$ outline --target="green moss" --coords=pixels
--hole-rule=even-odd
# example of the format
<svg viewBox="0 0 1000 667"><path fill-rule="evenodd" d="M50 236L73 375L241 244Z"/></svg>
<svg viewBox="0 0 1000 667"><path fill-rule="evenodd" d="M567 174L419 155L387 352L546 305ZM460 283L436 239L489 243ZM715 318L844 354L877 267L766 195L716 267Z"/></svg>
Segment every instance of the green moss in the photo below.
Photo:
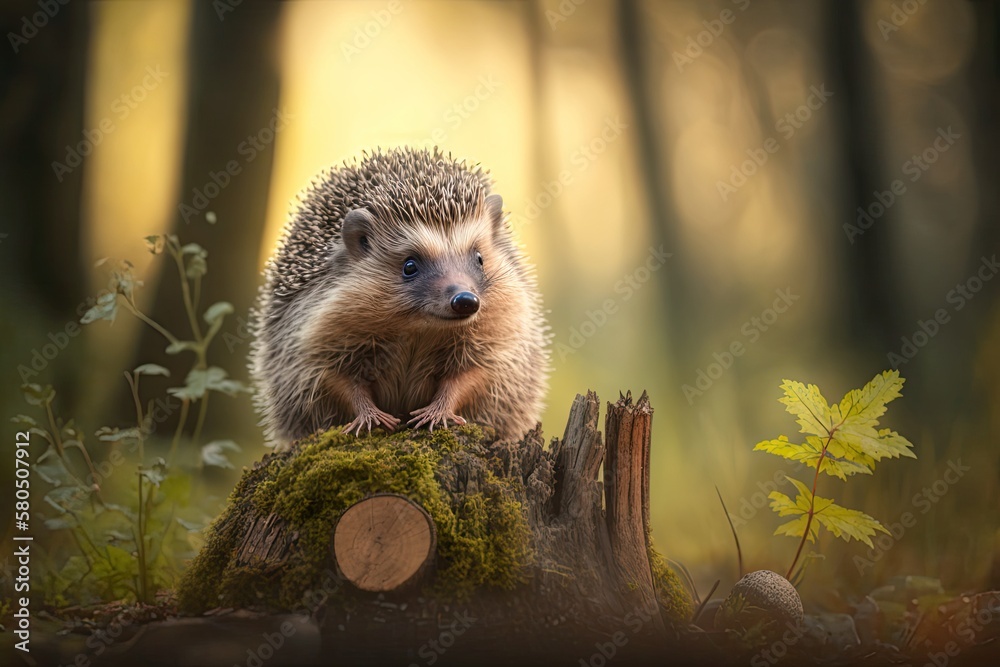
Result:
<svg viewBox="0 0 1000 667"><path fill-rule="evenodd" d="M445 494L441 483L453 484L447 475L474 450L478 457L485 453L480 443L495 437L476 425L430 432L408 432L357 438L334 429L301 442L291 452L270 456L245 474L231 496L229 506L211 529L207 544L183 579L178 593L182 608L194 611L217 606L259 606L288 609L298 607L305 592L319 587L333 565L329 548L332 529L340 515L353 504L374 493L396 493L411 498L427 511L435 523L438 542L438 558L434 588L437 595L461 597L482 586L510 588L518 583L531 556L529 526L511 481L498 479L490 470L481 470L474 494ZM237 566L232 558L252 519L274 513L298 532L297 548L280 568L266 569L263 565Z"/></svg>
<svg viewBox="0 0 1000 667"><path fill-rule="evenodd" d="M650 546L648 553L656 592L658 600L670 618L680 622L685 622L689 620L693 612L693 604L690 594L679 577L669 565L665 557L657 551L654 547Z"/></svg>

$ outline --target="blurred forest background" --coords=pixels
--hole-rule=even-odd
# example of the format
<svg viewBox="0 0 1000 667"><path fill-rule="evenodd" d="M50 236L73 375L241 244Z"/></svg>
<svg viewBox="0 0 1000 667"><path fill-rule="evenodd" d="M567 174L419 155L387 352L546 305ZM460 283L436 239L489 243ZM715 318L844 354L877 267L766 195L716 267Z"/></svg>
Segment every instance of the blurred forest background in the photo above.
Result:
<svg viewBox="0 0 1000 667"><path fill-rule="evenodd" d="M649 391L655 410L652 462L653 531L658 547L690 569L703 592L719 577L726 588L736 576L736 552L714 485L735 516L748 567L784 570L798 541L770 535L780 520L760 504L760 490L786 462L750 450L757 441L798 430L777 400L783 377L818 384L831 402L884 369L897 366L908 382L884 423L912 440L919 459L887 462L868 478L821 481L820 492L890 523L911 510L918 523L860 575L854 557L871 557L863 545L821 537L825 560L810 571L806 586L864 590L894 574L938 575L953 590L1000 586L1000 281L987 261L998 249L998 77L1000 5L990 2L720 0L716 2L630 0L289 2L162 1L68 2L33 33L26 25L44 2L4 2L0 11L6 42L0 81L0 310L0 394L5 418L26 410L18 388L24 381L55 385L59 414L74 416L85 432L135 419L123 371L149 361L173 369L173 377L144 379L144 394L164 397L187 367L183 355L165 355L163 338L125 313L68 337L52 359L37 355L88 308L108 281L101 257L129 259L144 286L135 293L141 310L181 331L187 323L170 258L148 254L142 237L172 231L209 251L201 303L227 300L235 307L208 361L245 380L249 342L243 324L294 197L321 170L376 146L438 146L490 169L518 236L537 268L554 335L554 371L544 423L547 436L560 435L574 395L591 388L610 401L622 390ZM239 471L265 453L248 395L215 398L200 442L184 442L190 453L212 438L239 442L237 469L213 473L205 517L217 514ZM958 461L971 468L923 513L913 499ZM221 188L219 175L234 161L239 169ZM943 308L948 321L928 326ZM738 341L744 353L726 357Z"/></svg>

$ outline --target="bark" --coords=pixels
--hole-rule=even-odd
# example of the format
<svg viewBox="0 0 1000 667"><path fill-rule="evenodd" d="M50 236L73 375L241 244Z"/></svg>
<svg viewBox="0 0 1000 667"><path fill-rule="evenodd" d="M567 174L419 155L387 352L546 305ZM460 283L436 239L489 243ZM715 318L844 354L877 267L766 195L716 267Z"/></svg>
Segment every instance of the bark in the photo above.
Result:
<svg viewBox="0 0 1000 667"><path fill-rule="evenodd" d="M484 589L463 600L440 598L410 586L415 581L433 583L427 544L433 545L433 528L428 526L427 513L399 495L374 495L349 508L331 532L331 549L340 580L322 612L321 632L325 654L347 661L386 663L412 660L416 651L449 632L456 637L456 648L446 659L504 664L530 646L532 658L557 660L594 653L595 644L617 636L626 638L630 661L661 652L675 621L658 599L649 554L649 461L652 409L645 393L634 403L630 393L607 407L606 442L597 428L599 405L596 393L576 397L563 438L544 449L538 430L519 443L491 442L482 450L461 459L438 479L452 500L475 494L487 474L500 477L514 489L529 525L532 557L520 585L511 590ZM239 550L238 562L253 562L265 572L281 567L296 547L294 528L272 516L255 519ZM342 586L355 590L352 604L335 603ZM598 480L603 461L606 487Z"/></svg>

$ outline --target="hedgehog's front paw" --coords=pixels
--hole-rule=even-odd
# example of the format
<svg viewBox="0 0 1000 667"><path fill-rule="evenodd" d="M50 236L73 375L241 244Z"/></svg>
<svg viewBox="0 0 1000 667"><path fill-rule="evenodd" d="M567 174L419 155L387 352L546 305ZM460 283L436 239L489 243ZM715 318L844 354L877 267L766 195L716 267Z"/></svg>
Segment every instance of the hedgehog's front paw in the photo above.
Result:
<svg viewBox="0 0 1000 667"><path fill-rule="evenodd" d="M367 429L369 433L376 426L380 425L390 432L394 430L399 423L400 420L389 414L378 409L373 405L370 407L362 410L355 419L344 427L344 433L353 433L357 436L361 435L362 430Z"/></svg>
<svg viewBox="0 0 1000 667"><path fill-rule="evenodd" d="M424 425L428 426L429 431L433 432L435 426L440 425L447 429L449 420L457 424L465 424L466 420L461 417L445 406L433 402L426 407L410 412L414 417L407 423L414 428L419 428Z"/></svg>

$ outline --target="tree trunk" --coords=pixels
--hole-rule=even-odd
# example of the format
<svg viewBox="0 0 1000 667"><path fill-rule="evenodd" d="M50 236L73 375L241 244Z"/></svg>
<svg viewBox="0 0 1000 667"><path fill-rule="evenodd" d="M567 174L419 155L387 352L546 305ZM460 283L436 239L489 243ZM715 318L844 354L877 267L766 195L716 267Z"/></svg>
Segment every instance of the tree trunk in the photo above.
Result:
<svg viewBox="0 0 1000 667"><path fill-rule="evenodd" d="M0 298L5 318L5 345L0 357L11 370L8 381L0 389L0 399L7 405L23 403L17 388L23 382L55 385L62 408L72 414L80 387L80 345L73 344L57 364L34 366L32 347L41 350L49 342L49 331L60 336L70 322L79 318L85 299L86 272L81 254L80 205L84 173L89 166L85 157L71 168L67 154L84 141L85 78L90 34L90 7L81 2L64 6L40 28L34 24L39 8L36 2L4 2L0 12L0 24L7 52L0 66L0 200L3 217L0 223L0 278L4 286Z"/></svg>
<svg viewBox="0 0 1000 667"><path fill-rule="evenodd" d="M246 380L244 365L231 356L246 357L249 344L242 334L261 277L257 261L264 231L268 192L275 144L280 138L280 120L275 120L280 101L278 43L283 7L281 3L244 3L221 17L217 14L219 3L199 2L193 5L190 44L190 82L183 170L177 201L178 212L172 233L177 233L183 243L198 243L208 250L208 274L204 277L197 316L216 301L231 301L236 312L228 318L209 356L209 363L226 367L237 379ZM183 339L192 336L180 294L176 266L164 257L148 315L154 320L165 324ZM165 342L159 333L143 327L132 366L154 360L171 370L171 378L150 377L145 384L151 395L164 395L167 388L178 385L191 365L191 355L164 356ZM231 435L231 424L247 423L247 404L216 395L210 399L212 403L200 445L209 440L225 425ZM116 413L132 403L126 392L108 405ZM171 433L176 423L173 417L159 427ZM187 432L191 433L198 408L194 405ZM214 213L218 222L210 225L206 213Z"/></svg>

